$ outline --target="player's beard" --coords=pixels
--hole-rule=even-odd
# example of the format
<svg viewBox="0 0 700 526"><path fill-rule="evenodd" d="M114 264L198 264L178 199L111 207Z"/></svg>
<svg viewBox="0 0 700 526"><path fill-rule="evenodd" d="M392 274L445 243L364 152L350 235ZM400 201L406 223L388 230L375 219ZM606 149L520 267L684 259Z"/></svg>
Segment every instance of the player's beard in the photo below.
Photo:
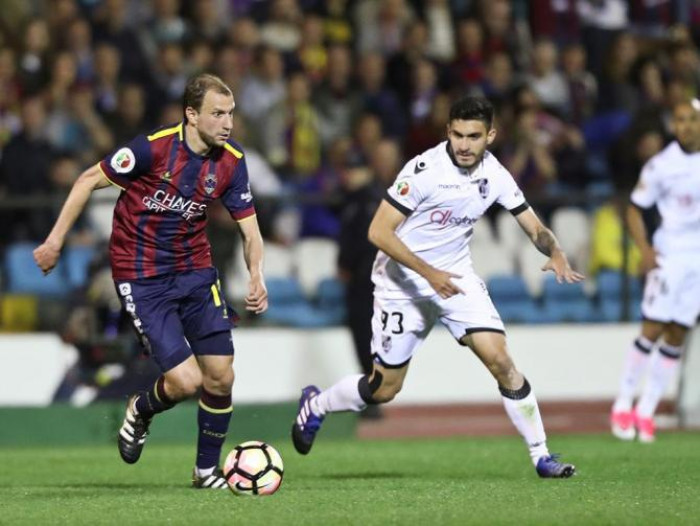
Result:
<svg viewBox="0 0 700 526"><path fill-rule="evenodd" d="M200 137L205 144L210 148L222 147L227 140L222 138L218 135L210 135L207 133L200 131L199 133Z"/></svg>

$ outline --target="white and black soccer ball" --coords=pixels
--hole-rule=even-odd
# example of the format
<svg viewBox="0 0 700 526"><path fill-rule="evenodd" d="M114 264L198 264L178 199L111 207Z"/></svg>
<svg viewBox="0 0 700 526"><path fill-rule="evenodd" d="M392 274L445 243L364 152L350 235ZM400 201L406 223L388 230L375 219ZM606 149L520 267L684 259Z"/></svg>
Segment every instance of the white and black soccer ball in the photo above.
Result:
<svg viewBox="0 0 700 526"><path fill-rule="evenodd" d="M233 494L250 496L259 495L270 495L276 492L281 484L284 470L282 458L276 449L264 442L258 441L247 441L236 446L229 453L225 459L223 473Z"/></svg>

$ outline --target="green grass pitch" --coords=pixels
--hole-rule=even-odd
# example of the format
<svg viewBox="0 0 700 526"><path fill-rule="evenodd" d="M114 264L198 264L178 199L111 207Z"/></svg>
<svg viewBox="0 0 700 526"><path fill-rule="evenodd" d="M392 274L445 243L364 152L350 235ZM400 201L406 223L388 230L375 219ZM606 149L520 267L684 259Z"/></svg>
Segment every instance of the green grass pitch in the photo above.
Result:
<svg viewBox="0 0 700 526"><path fill-rule="evenodd" d="M250 498L233 496L229 491L199 491L188 488L194 446L168 445L150 440L138 465L123 465L114 446L4 448L0 449L0 525L114 524L127 525L185 524L190 525L347 525L540 524L698 524L700 517L700 435L692 433L662 433L656 444L623 443L607 436L554 436L549 445L578 466L579 475L569 480L538 480L519 437L384 441L319 440L308 457L298 456L287 442L274 443L285 459L285 479L279 492L271 497Z"/></svg>

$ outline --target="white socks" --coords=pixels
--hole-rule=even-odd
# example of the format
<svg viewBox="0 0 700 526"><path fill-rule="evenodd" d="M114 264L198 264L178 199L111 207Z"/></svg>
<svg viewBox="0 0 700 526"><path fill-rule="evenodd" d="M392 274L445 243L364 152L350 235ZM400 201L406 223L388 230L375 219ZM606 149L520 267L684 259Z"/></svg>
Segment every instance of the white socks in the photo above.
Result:
<svg viewBox="0 0 700 526"><path fill-rule="evenodd" d="M636 408L638 416L642 418L650 418L653 416L658 404L666 390L670 382L675 376L680 364L680 358L683 347L679 347L671 346L662 341L659 346L658 351L652 356L650 364L650 373Z"/></svg>
<svg viewBox="0 0 700 526"><path fill-rule="evenodd" d="M548 456L549 452L546 443L546 436L536 399L527 380L526 379L523 387L516 391L506 389L499 386L501 392L504 407L510 419L527 444L532 462L536 466L539 459L544 456Z"/></svg>
<svg viewBox="0 0 700 526"><path fill-rule="evenodd" d="M613 406L613 412L627 412L631 411L634 398L639 381L644 373L655 343L640 335L633 343L628 352L626 357L620 382L619 391Z"/></svg>
<svg viewBox="0 0 700 526"><path fill-rule="evenodd" d="M358 387L359 380L364 376L360 374L346 376L338 382L322 392L310 401L311 410L318 416L323 417L327 413L331 412L352 411L359 412L365 408L366 404L360 395Z"/></svg>
<svg viewBox="0 0 700 526"><path fill-rule="evenodd" d="M210 467L212 468L201 469L195 466L194 471L195 469L195 474L198 478L202 478L213 474L214 471L216 466Z"/></svg>

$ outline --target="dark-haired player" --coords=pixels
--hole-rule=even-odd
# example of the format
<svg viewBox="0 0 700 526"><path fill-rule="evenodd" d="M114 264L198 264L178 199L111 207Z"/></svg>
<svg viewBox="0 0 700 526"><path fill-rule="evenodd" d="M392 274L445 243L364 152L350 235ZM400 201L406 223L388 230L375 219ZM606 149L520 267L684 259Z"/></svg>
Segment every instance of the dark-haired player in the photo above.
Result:
<svg viewBox="0 0 700 526"><path fill-rule="evenodd" d="M56 265L67 233L85 206L92 191L113 184L122 190L115 207L110 247L112 274L123 306L130 315L142 344L163 372L150 390L129 397L123 424L118 435L119 452L126 463L136 463L139 459L153 416L200 392L198 419L199 431L193 486L199 488L227 488L218 465L232 411L231 393L234 376L233 367L232 312L227 308L211 258L209 242L205 233L207 207L212 200L220 199L240 226L250 278L246 309L259 314L267 309L267 294L262 273L263 245L256 218L244 153L231 139L234 100L230 88L217 77L203 73L187 82L183 100L184 121L148 135L140 135L83 173L75 183L52 230L44 243L33 252L37 264L47 274Z"/></svg>
<svg viewBox="0 0 700 526"><path fill-rule="evenodd" d="M464 97L453 104L447 126L447 140L409 161L401 171L376 213L369 229L369 238L379 249L372 276L375 285L372 348L374 367L372 375L350 375L322 392L315 385L303 388L298 414L292 429L293 442L298 452L307 454L326 414L341 411L359 411L367 405L390 402L401 389L413 352L425 340L437 320L448 328L459 344L470 347L493 375L498 385L507 414L528 445L531 459L540 477L568 478L576 472L573 465L560 462L548 451L545 434L536 399L528 381L515 367L507 349L504 327L483 282L472 269L469 245L475 223L495 201L510 211L537 248L549 258L542 270L553 270L558 281L575 282L584 278L572 270L554 235L538 219L510 174L487 149L495 137L492 105L484 98Z"/></svg>

